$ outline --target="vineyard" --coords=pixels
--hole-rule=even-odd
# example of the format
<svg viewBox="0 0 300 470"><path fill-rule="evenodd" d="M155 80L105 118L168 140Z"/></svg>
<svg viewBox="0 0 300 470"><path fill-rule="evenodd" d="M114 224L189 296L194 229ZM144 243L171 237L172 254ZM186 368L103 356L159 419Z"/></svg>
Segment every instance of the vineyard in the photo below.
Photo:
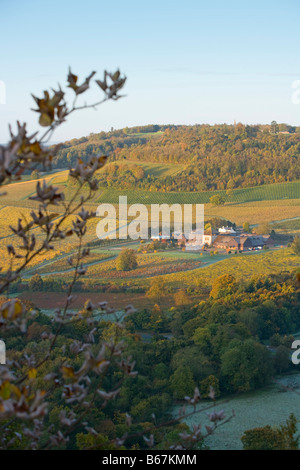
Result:
<svg viewBox="0 0 300 470"><path fill-rule="evenodd" d="M1 222L0 227L0 253L2 261L8 266L10 259L6 246L9 244L14 244L16 240L9 226L16 227L20 218L24 227L30 219L30 212L37 207L30 208L14 206L1 206L0 209ZM55 258L56 256L70 253L76 249L77 243L77 239L73 236L58 240L55 243L55 249L51 250L45 251L34 258L30 264L33 266ZM86 243L97 240L96 231L97 218L93 218L88 221L87 226ZM37 246L41 245L43 238L43 234L38 226L31 229L31 233L35 235ZM72 225L72 221L75 220L75 216L69 216L61 225L62 228ZM59 223L61 218L60 213L56 212L51 215L54 215L53 223ZM17 265L23 262L20 259Z"/></svg>
<svg viewBox="0 0 300 470"><path fill-rule="evenodd" d="M42 266L35 269L35 272L39 274L50 274L55 273L64 272L72 269L68 261L69 255L63 256L56 260L45 263ZM98 250L93 250L86 259L85 265L88 265L95 262L99 262L110 258L114 256L111 251L105 250L102 251ZM76 261L76 256L74 256L74 261Z"/></svg>
<svg viewBox="0 0 300 470"><path fill-rule="evenodd" d="M293 271L300 267L300 257L293 254L288 247L270 251L225 255L216 255L212 257L205 253L201 256L195 253L171 252L156 253L144 255L138 255L138 267L131 271L117 271L115 259L105 261L106 253L98 251L98 263L93 263L94 257L86 259L86 265L91 264L87 269L83 282L88 286L96 282L100 285L113 283L117 285L123 285L125 280L128 286L148 289L154 276L160 278L168 289L179 289L183 288L200 289L209 289L216 278L223 274L230 274L236 278L246 280L254 276L264 276L278 274L283 271ZM54 274L56 269L63 272L66 268L66 259L49 264L39 271L48 277ZM63 279L67 280L71 277L71 273L66 272ZM286 289L283 284L282 289Z"/></svg>
<svg viewBox="0 0 300 470"><path fill-rule="evenodd" d="M130 167L134 165L142 168L145 174L145 177L151 176L160 177L170 176L174 176L180 172L184 167L184 165L178 164L158 163L154 163L150 162L148 163L137 161L130 160L132 161L126 161L126 166ZM112 163L114 164L124 164L124 161L118 160ZM108 163L105 169L109 170L110 163ZM100 172L102 171L104 170L100 170Z"/></svg>
<svg viewBox="0 0 300 470"><path fill-rule="evenodd" d="M237 279L247 279L257 275L266 275L279 273L283 271L295 271L295 269L300 267L300 257L293 254L290 249L287 248L274 251L232 255L227 259L222 260L219 262L203 268L187 272L164 275L163 279L168 285L179 289L182 285L189 286L211 286L214 279L223 274L229 274L233 276Z"/></svg>
<svg viewBox="0 0 300 470"><path fill-rule="evenodd" d="M177 203L182 204L205 204L209 203L209 199L214 195L219 195L224 197L229 203L244 203L256 201L264 201L294 199L300 199L300 181L295 182L280 183L261 186L234 190L231 197L226 196L226 191L185 192L173 192L143 191L141 190L131 191L111 189L103 189L103 191L96 201L96 202L117 204L119 201L119 194L127 196L129 204L139 203L148 204L160 204L164 203L169 204Z"/></svg>
<svg viewBox="0 0 300 470"><path fill-rule="evenodd" d="M187 256L183 253L184 256L180 256L181 253L168 254L160 253L154 253L152 254L142 254L137 256L138 265L137 268L131 271L117 271L115 259L104 262L100 262L103 259L107 258L107 255L99 255L99 263L91 264L88 268L84 279L97 279L105 281L127 279L147 278L178 272L191 270L200 267L202 263L200 256L191 254ZM86 266L91 262L90 256L86 260ZM50 269L47 273L51 274ZM46 272L47 268L43 271ZM53 265L51 265L51 270Z"/></svg>

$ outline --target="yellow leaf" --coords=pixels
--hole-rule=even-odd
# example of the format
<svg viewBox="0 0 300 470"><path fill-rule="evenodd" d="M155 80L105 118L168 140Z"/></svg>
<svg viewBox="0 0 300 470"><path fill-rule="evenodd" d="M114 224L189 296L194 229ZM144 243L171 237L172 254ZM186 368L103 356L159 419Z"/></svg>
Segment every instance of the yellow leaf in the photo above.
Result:
<svg viewBox="0 0 300 470"><path fill-rule="evenodd" d="M53 120L48 114L44 113L40 115L39 124L44 127L48 127L52 124Z"/></svg>
<svg viewBox="0 0 300 470"><path fill-rule="evenodd" d="M35 379L37 375L37 370L35 368L31 368L28 372L28 378L31 379Z"/></svg>
<svg viewBox="0 0 300 470"><path fill-rule="evenodd" d="M61 368L64 378L73 378L75 377L75 373L73 368L69 366L62 366L62 368Z"/></svg>
<svg viewBox="0 0 300 470"><path fill-rule="evenodd" d="M34 143L30 145L30 149L34 154L38 155L40 154L42 149L41 148L39 143L38 142L34 142Z"/></svg>
<svg viewBox="0 0 300 470"><path fill-rule="evenodd" d="M22 394L19 388L16 386L12 384L11 385L11 389L17 397L19 399L20 399Z"/></svg>
<svg viewBox="0 0 300 470"><path fill-rule="evenodd" d="M13 301L9 301L4 304L3 305L1 312L3 318L9 318L14 320L15 319L21 315L23 311L23 307L20 301L18 300L11 300Z"/></svg>
<svg viewBox="0 0 300 470"><path fill-rule="evenodd" d="M11 395L11 386L10 382L6 381L1 385L0 390L0 396L5 400L9 399Z"/></svg>

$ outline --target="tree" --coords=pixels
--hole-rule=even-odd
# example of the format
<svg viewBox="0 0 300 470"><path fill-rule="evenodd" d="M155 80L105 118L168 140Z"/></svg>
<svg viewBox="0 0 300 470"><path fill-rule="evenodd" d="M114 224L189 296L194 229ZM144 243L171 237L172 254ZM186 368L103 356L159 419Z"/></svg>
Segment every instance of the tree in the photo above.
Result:
<svg viewBox="0 0 300 470"><path fill-rule="evenodd" d="M299 255L300 255L300 238L297 234L293 241L291 245L291 248L294 253L294 254Z"/></svg>
<svg viewBox="0 0 300 470"><path fill-rule="evenodd" d="M245 431L245 432L241 439L242 441L244 450L298 450L299 436L297 438L297 420L293 414L291 414L284 425L272 428L271 426L260 427Z"/></svg>
<svg viewBox="0 0 300 470"><path fill-rule="evenodd" d="M157 303L159 303L162 297L163 297L167 294L165 283L159 278L157 277L152 280L149 288L146 294L147 297L153 300Z"/></svg>
<svg viewBox="0 0 300 470"><path fill-rule="evenodd" d="M238 285L235 278L231 275L229 274L225 274L221 276L220 276L213 281L212 288L209 296L215 299L221 298L234 293L238 289Z"/></svg>
<svg viewBox="0 0 300 470"><path fill-rule="evenodd" d="M255 231L257 234L262 235L266 235L271 233L272 227L267 223L262 223L264 224L260 224Z"/></svg>
<svg viewBox="0 0 300 470"><path fill-rule="evenodd" d="M204 181L200 181L197 185L196 189L199 191L205 191L207 188L207 186L205 182Z"/></svg>
<svg viewBox="0 0 300 470"><path fill-rule="evenodd" d="M134 269L138 266L136 253L134 250L130 249L123 249L117 258L116 263L116 269L119 271L129 271Z"/></svg>
<svg viewBox="0 0 300 470"><path fill-rule="evenodd" d="M234 179L229 179L228 183L227 184L226 188L230 190L233 190L235 186L235 184L233 180Z"/></svg>
<svg viewBox="0 0 300 470"><path fill-rule="evenodd" d="M211 197L210 197L209 201L211 201L209 202L215 206L225 205L225 201L224 197L223 197L219 195L215 195Z"/></svg>
<svg viewBox="0 0 300 470"><path fill-rule="evenodd" d="M32 276L29 282L29 289L34 292L38 292L43 290L43 280L39 274L34 274L36 275Z"/></svg>
<svg viewBox="0 0 300 470"><path fill-rule="evenodd" d="M183 306L189 303L189 299L187 295L185 290L181 289L174 294L174 299L176 307L177 306Z"/></svg>
<svg viewBox="0 0 300 470"><path fill-rule="evenodd" d="M229 199L233 197L234 193L232 189L227 189L226 191L226 195Z"/></svg>
<svg viewBox="0 0 300 470"><path fill-rule="evenodd" d="M203 352L207 352L210 346L211 337L211 333L208 327L198 327L195 331L193 336L192 339L195 343L195 344L199 346Z"/></svg>
<svg viewBox="0 0 300 470"><path fill-rule="evenodd" d="M244 222L243 225L243 231L249 233L251 233L250 225L249 222Z"/></svg>
<svg viewBox="0 0 300 470"><path fill-rule="evenodd" d="M222 375L227 382L228 389L232 391L248 391L264 385L269 381L272 375L273 368L271 355L266 347L256 342L252 339L249 339L243 342L238 342L222 354L221 359L221 371Z"/></svg>
<svg viewBox="0 0 300 470"><path fill-rule="evenodd" d="M182 399L186 396L192 396L194 392L195 384L191 370L187 367L180 366L180 367L176 369L170 379L170 385L174 395L178 399Z"/></svg>
<svg viewBox="0 0 300 470"><path fill-rule="evenodd" d="M32 171L31 176L31 180L35 180L40 178L40 174L39 173L36 169Z"/></svg>
<svg viewBox="0 0 300 470"><path fill-rule="evenodd" d="M275 135L279 133L279 127L276 121L272 121L271 124L271 128L270 130L271 134Z"/></svg>
<svg viewBox="0 0 300 470"><path fill-rule="evenodd" d="M211 391L212 388L213 390L215 399L216 398L220 397L219 381L217 377L213 375L210 375L204 379L200 382L199 388L201 396L204 398L208 398Z"/></svg>
<svg viewBox="0 0 300 470"><path fill-rule="evenodd" d="M284 440L277 430L272 428L268 424L267 426L245 431L245 432L241 439L243 444L243 450L283 450L285 446L284 445Z"/></svg>
<svg viewBox="0 0 300 470"><path fill-rule="evenodd" d="M161 308L158 304L154 304L152 309L151 311L150 318L148 318L148 322L147 327L152 330L155 331L163 331L163 330L165 326L165 320L166 320L165 316L162 312Z"/></svg>
<svg viewBox="0 0 300 470"><path fill-rule="evenodd" d="M279 345L276 351L274 358L274 366L276 371L280 374L288 370L291 362L290 359L290 351L288 348L283 345Z"/></svg>

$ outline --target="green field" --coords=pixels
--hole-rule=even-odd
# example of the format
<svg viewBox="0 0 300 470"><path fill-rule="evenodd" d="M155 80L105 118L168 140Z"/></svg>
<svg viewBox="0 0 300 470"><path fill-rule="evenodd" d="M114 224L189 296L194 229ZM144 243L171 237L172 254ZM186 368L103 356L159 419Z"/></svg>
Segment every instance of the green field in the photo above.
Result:
<svg viewBox="0 0 300 470"><path fill-rule="evenodd" d="M24 182L22 179L22 181L3 186L3 190L6 194L1 197L0 201L2 205L14 205L23 206L23 200L25 205L33 203L31 201L27 201L29 197L35 194L35 190L36 186L38 180L27 180L27 177ZM45 175L39 180L42 184L43 179L49 184L58 185L63 184L63 185L67 182L68 171L64 170L64 171L57 172Z"/></svg>
<svg viewBox="0 0 300 470"><path fill-rule="evenodd" d="M95 202L118 204L120 195L127 196L129 204L138 203L151 204L162 203L173 204L171 203L190 204L207 204L212 196L218 194L225 197L227 203L231 205L235 204L250 203L265 201L285 201L289 206L289 200L300 200L300 181L295 182L279 183L254 187L237 189L233 191L232 197L228 198L225 191L185 192L162 192L138 190L124 190L109 188L103 188L99 190L99 194L95 197ZM24 201L34 193L36 181L28 180L8 185L4 187L7 194L1 197L1 204L10 203L20 203L21 200ZM174 175L182 169L183 165L133 162L126 162L126 164L137 164L142 167L147 175L165 176L170 175ZM67 170L44 176L47 183L60 186L66 184L68 175Z"/></svg>
<svg viewBox="0 0 300 470"><path fill-rule="evenodd" d="M135 165L141 167L145 173L145 177L149 176L162 177L169 176L173 176L180 172L184 167L185 165L178 164L158 163L146 163L138 161L130 160L122 161L124 160L117 160L111 164L126 164L126 166ZM110 165L109 163L104 167L106 168Z"/></svg>
<svg viewBox="0 0 300 470"><path fill-rule="evenodd" d="M137 268L131 271L117 271L115 259L104 260L109 257L116 256L118 252L103 250L97 250L97 253L92 253L92 257L86 257L85 264L88 268L85 279L95 279L102 280L106 282L127 279L151 278L161 275L165 275L171 272L189 271L202 265L202 258L199 254L191 253L190 254L179 251L164 252L144 254L138 254L137 259L138 264ZM72 275L71 270L65 259L52 263L47 264L37 271L42 274L50 274L65 273L67 277Z"/></svg>
<svg viewBox="0 0 300 470"><path fill-rule="evenodd" d="M114 204L118 203L120 194L127 196L129 204L139 203L150 204L160 204L164 203L171 204L175 203L184 204L209 203L209 199L214 195L218 194L225 197L225 199L231 203L244 203L258 201L300 199L300 182L280 183L249 188L237 189L233 191L233 196L229 199L226 195L226 191L185 192L154 192L138 190L134 191L119 190L113 189L103 189L102 193L96 200L97 202L110 203Z"/></svg>
<svg viewBox="0 0 300 470"><path fill-rule="evenodd" d="M257 252L237 254L233 254L224 259L221 255L217 255L215 259L218 262L196 269L185 272L175 273L162 276L163 281L170 287L179 288L191 286L211 286L214 279L226 273L231 275L238 279L248 279L253 276L258 275L262 275L275 274L284 271L293 271L300 266L300 256L294 255L289 248L282 248L284 249L272 250L265 252ZM202 259L203 262L207 261L204 256Z"/></svg>
<svg viewBox="0 0 300 470"><path fill-rule="evenodd" d="M292 412L300 421L299 396L297 390L290 389L286 390L282 388L296 383L297 389L300 384L300 374L277 378L276 383L257 391L239 395L233 398L227 402L221 399L216 401L216 407L217 411L224 410L226 417L230 417L233 409L235 413L234 418L223 426L221 426L205 441L211 450L242 450L242 446L241 437L246 430L258 427L262 427L266 425L266 416L268 424L275 427L285 423L287 417ZM206 414L202 411L183 420L190 425L196 425L200 423L204 426L210 423ZM205 402L197 406L197 410L207 407L209 403ZM178 406L174 411L175 416L178 412ZM188 406L187 412L193 411Z"/></svg>

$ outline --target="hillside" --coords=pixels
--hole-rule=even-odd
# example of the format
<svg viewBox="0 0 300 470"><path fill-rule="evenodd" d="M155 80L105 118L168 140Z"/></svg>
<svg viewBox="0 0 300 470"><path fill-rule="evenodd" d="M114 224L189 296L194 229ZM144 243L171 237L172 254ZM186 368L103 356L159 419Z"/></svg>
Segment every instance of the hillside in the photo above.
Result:
<svg viewBox="0 0 300 470"><path fill-rule="evenodd" d="M108 188L112 186L117 189L135 189L170 192L177 191L211 191L253 187L267 184L288 182L300 180L300 136L299 129L281 125L279 129L288 129L272 135L269 126L249 126L238 124L232 125L156 126L118 130L107 133L103 132L64 143L54 161L54 167L62 169L73 165L78 157L84 160L92 155L105 154L110 157L110 162L98 176L100 185Z"/></svg>

